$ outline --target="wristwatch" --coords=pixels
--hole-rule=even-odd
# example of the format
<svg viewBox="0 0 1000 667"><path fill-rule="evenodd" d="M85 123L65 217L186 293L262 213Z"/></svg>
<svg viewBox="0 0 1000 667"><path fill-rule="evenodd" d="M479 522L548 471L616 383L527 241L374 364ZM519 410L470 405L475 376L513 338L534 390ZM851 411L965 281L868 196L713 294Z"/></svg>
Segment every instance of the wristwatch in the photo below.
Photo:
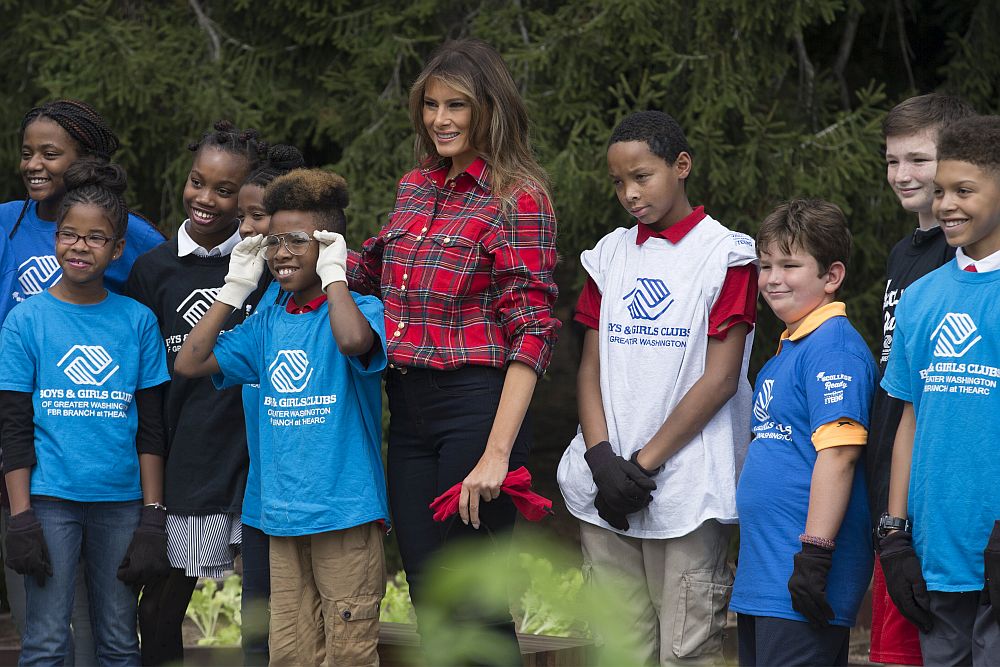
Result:
<svg viewBox="0 0 1000 667"><path fill-rule="evenodd" d="M876 532L877 537L881 539L887 536L889 531L900 530L906 533L912 533L912 527L911 523L908 519L892 516L886 512L880 516Z"/></svg>

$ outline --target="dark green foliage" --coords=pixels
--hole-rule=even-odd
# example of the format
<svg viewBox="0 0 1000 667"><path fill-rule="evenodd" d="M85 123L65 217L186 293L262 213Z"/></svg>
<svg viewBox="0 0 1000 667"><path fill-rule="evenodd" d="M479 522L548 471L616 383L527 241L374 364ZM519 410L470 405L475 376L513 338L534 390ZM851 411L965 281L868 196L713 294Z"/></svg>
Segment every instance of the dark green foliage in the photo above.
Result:
<svg viewBox="0 0 1000 667"><path fill-rule="evenodd" d="M889 247L915 222L901 212L885 183L879 124L884 110L909 94L937 89L964 95L982 111L995 111L1000 103L999 5L991 0L948 2L941 0L695 0L606 0L482 2L427 0L410 2L197 0L160 2L82 0L29 3L0 0L0 79L5 103L0 108L0 194L5 200L24 196L16 171L17 128L24 112L36 103L61 96L82 98L101 110L124 145L117 157L130 171L129 202L170 232L184 218L179 197L192 156L183 148L219 117L259 129L266 139L300 146L309 165L331 165L351 183L350 239L355 245L381 225L391 208L396 181L412 163L412 135L405 107L408 88L426 56L443 38L474 35L493 43L505 56L528 101L536 148L551 177L560 226L560 252L566 263L563 293L574 296L583 279L576 267L578 254L614 226L632 224L613 197L603 157L611 128L625 113L646 108L663 109L679 119L696 153L688 193L726 225L749 233L778 201L795 196L823 196L845 208L857 243L846 291L852 316L869 341L877 345L884 259ZM763 312L757 361L770 355L779 326Z"/></svg>

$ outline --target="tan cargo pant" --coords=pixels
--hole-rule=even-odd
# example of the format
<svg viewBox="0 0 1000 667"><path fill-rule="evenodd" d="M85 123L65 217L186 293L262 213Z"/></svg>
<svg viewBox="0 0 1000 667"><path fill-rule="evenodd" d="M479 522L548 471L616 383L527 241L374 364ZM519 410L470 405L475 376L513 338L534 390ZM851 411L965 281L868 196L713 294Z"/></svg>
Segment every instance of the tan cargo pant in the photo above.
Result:
<svg viewBox="0 0 1000 667"><path fill-rule="evenodd" d="M270 537L271 588L269 644L271 665L310 665L332 667L378 665L379 606L386 587L385 563L381 528L374 522L347 529L297 537Z"/></svg>
<svg viewBox="0 0 1000 667"><path fill-rule="evenodd" d="M736 527L709 520L685 536L667 539L647 539L631 538L585 522L580 522L585 577L619 596L623 606L632 616L623 620L622 626L628 629L627 641L631 641L645 657L645 663L665 665L724 665L722 646L728 603L732 592L733 574L727 563L728 543Z"/></svg>

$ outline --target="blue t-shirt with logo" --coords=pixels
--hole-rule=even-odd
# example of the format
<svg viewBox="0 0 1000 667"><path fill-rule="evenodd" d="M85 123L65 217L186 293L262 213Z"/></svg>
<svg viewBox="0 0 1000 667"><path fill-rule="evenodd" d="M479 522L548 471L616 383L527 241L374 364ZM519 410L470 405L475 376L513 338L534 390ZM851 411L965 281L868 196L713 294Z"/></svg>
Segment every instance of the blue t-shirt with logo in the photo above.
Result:
<svg viewBox="0 0 1000 667"><path fill-rule="evenodd" d="M1000 298L1000 271L977 273L963 272L953 260L909 286L897 306L895 336L882 386L890 395L913 404L916 420L908 498L908 513L913 525L913 542L929 590L953 592L982 590L984 583L983 553L995 520L1000 519L1000 368L1000 323L996 311Z"/></svg>
<svg viewBox="0 0 1000 667"><path fill-rule="evenodd" d="M0 339L0 390L32 393L34 415L34 444L37 463L31 472L31 493L82 502L129 501L142 498L136 442L138 419L134 393L169 381L163 344L154 314L139 302L109 292L102 302L90 305L69 304L45 292L16 306L3 324Z"/></svg>
<svg viewBox="0 0 1000 667"><path fill-rule="evenodd" d="M54 254L56 226L54 222L40 219L37 214L37 203L31 200L10 242L17 273L17 279L11 294L15 302L20 302L53 286L60 280L62 273ZM106 287L113 292L122 294L133 263L140 255L163 243L165 237L144 219L129 213L125 247L121 257L111 263L105 272L104 281ZM0 229L9 237L23 208L24 201L11 201L0 205Z"/></svg>
<svg viewBox="0 0 1000 667"><path fill-rule="evenodd" d="M764 365L758 376L754 394L752 425L754 435L737 487L737 503L740 519L740 552L730 609L741 613L806 621L804 616L793 610L787 584L793 570L793 559L802 547L799 537L805 530L812 476L817 454L811 435L821 426L846 417L867 427L877 370L867 345L845 317L835 315L800 340L783 340L781 351ZM850 498L836 542L826 590L827 600L835 612L834 625L853 626L872 573L873 553L862 460L856 466Z"/></svg>
<svg viewBox="0 0 1000 667"><path fill-rule="evenodd" d="M360 358L341 355L331 333L327 304L304 314L290 314L281 305L268 305L240 325L220 336L213 351L221 370L213 379L219 389L240 384L259 384L260 529L269 535L296 536L345 529L376 520L388 521L388 509L381 455L381 373L386 364L383 305L377 298L351 294L378 339L365 364Z"/></svg>
<svg viewBox="0 0 1000 667"><path fill-rule="evenodd" d="M17 267L10 242L5 235L0 235L0 324L5 319L7 314L15 303L13 296L17 283Z"/></svg>
<svg viewBox="0 0 1000 667"><path fill-rule="evenodd" d="M259 427L259 384L244 384L242 391L242 396L246 428L246 435L249 458L249 464L246 488L242 508L241 523L260 529L261 525L260 515L261 509ZM274 305L281 291L277 281L272 281L260 299L258 307L262 309L270 305ZM260 310L255 310L251 317L258 316Z"/></svg>

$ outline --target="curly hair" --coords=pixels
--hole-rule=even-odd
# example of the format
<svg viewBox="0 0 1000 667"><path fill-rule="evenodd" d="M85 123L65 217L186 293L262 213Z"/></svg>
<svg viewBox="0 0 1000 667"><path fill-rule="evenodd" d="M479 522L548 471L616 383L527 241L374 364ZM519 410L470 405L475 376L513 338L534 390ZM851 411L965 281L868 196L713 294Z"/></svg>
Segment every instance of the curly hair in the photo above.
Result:
<svg viewBox="0 0 1000 667"><path fill-rule="evenodd" d="M673 165L682 151L693 157L693 152L680 126L674 118L668 114L658 111L642 111L631 114L623 119L613 131L607 146L621 142L638 141L646 143L650 151L662 159L669 165Z"/></svg>
<svg viewBox="0 0 1000 667"><path fill-rule="evenodd" d="M60 226L69 210L75 205L82 204L96 206L103 210L112 226L116 240L125 237L128 221L128 211L124 198L127 182L126 173L121 166L92 157L84 157L76 161L68 167L64 175L67 192L61 203L56 226Z"/></svg>
<svg viewBox="0 0 1000 667"><path fill-rule="evenodd" d="M260 165L262 153L267 151L264 143L260 140L258 130L251 128L239 129L230 120L219 120L213 124L213 129L206 132L197 140L188 144L188 149L197 155L202 149L210 146L229 153L240 156L246 159L249 173L253 171Z"/></svg>
<svg viewBox="0 0 1000 667"><path fill-rule="evenodd" d="M938 161L950 160L968 162L996 176L1000 176L1000 116L974 116L959 121L942 129L938 142Z"/></svg>
<svg viewBox="0 0 1000 667"><path fill-rule="evenodd" d="M346 180L338 174L318 169L297 169L274 179L265 189L263 201L264 209L269 216L281 210L296 210L316 213L321 228L327 230L344 234L346 230L346 215L343 210L349 205L348 186Z"/></svg>

